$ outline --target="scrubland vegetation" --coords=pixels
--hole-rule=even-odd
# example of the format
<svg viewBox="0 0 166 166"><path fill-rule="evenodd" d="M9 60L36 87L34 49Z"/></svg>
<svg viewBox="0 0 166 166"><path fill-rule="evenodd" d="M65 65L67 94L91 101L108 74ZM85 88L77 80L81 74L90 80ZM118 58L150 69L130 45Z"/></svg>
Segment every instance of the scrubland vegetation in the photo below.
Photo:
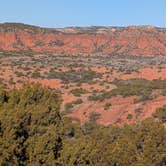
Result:
<svg viewBox="0 0 166 166"><path fill-rule="evenodd" d="M21 53L17 52L0 52L0 82L3 86L0 89L0 165L6 166L15 165L33 165L38 166L42 165L71 166L84 166L88 165L93 166L150 166L162 166L166 165L166 131L165 127L166 119L166 106L158 107L152 117L145 120L142 115L146 115L146 102L152 101L158 97L165 97L166 93L166 81L164 77L151 80L145 79L141 77L124 79L120 76L126 75L139 74L141 68L150 68L154 66L158 69L157 74L162 73L166 63L166 58L145 57L113 56L93 56L87 55L87 57L67 55L34 54L30 51ZM118 101L124 101L125 106L132 104L132 110L122 107L123 110L118 109ZM43 83L42 85L31 85L27 84L22 87L23 83L29 81ZM111 118L104 122L103 113ZM78 116L72 116L78 111L82 115ZM110 115L118 116L112 120ZM38 45L43 44L38 40ZM56 42L51 44L63 44Z"/></svg>
<svg viewBox="0 0 166 166"><path fill-rule="evenodd" d="M99 116L96 114L91 114L91 121L83 124L76 123L72 123L72 119L64 117L60 112L60 106L62 102L61 95L57 91L47 88L43 88L38 85L25 85L22 89L7 91L2 87L0 89L0 165L44 165L71 166L75 165L82 166L86 165L99 166L132 165L130 166L143 165L162 166L166 165L166 130L164 126L166 114L165 107L158 109L153 118L143 121L138 124L131 125L127 125L123 127L113 126L109 126L105 127L95 123L94 119ZM111 105L109 103L106 107Z"/></svg>
<svg viewBox="0 0 166 166"><path fill-rule="evenodd" d="M124 97L133 96L139 96L141 97L139 101L142 101L149 100L153 98L152 93L154 90L158 90L162 91L158 94L165 95L166 84L166 80L152 80L152 81L141 79L132 79L130 80L125 81L121 80L117 80L113 82L113 83L118 87L110 91L105 91L98 95L89 96L89 99L92 100L97 100L102 101L108 98L110 98L114 96L118 96L119 95Z"/></svg>
<svg viewBox="0 0 166 166"><path fill-rule="evenodd" d="M125 28L107 27L76 28L58 29L48 29L22 24L6 23L0 25L1 38L0 63L0 93L0 166L102 166L166 166L166 61L163 37L166 33L166 29L143 27L129 27ZM148 40L149 45L144 47ZM143 34L144 39L140 38Z"/></svg>

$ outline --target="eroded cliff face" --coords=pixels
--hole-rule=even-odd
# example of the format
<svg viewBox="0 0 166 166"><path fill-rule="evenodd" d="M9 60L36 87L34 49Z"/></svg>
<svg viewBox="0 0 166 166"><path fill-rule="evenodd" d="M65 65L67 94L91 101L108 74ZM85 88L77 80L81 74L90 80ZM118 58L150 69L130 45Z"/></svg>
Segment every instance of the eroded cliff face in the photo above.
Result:
<svg viewBox="0 0 166 166"><path fill-rule="evenodd" d="M107 54L142 55L146 56L159 55L166 56L166 29L156 28L157 27L144 26L138 27L134 26L122 28L116 27L94 27L82 28L76 27L57 29L49 29L32 26L21 24L17 24L7 23L5 24L0 24L0 50L13 51L27 50L31 50L37 52L49 52L54 53L75 54L79 54L83 53L90 54Z"/></svg>

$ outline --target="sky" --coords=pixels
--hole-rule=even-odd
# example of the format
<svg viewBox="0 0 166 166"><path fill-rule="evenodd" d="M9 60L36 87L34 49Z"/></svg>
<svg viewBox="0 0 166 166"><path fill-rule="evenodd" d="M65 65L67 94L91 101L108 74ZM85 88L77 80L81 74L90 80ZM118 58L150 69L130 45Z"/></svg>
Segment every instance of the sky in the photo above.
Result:
<svg viewBox="0 0 166 166"><path fill-rule="evenodd" d="M161 27L166 27L166 0L0 0L0 23L7 22L16 22L34 25L38 25L44 27L58 27L81 26L118 26L141 25L149 25Z"/></svg>

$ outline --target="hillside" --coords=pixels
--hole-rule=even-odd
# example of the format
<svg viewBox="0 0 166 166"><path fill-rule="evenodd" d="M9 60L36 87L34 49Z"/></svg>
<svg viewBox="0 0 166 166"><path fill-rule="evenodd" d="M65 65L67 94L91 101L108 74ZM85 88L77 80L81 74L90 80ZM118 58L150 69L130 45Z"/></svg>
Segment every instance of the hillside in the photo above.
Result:
<svg viewBox="0 0 166 166"><path fill-rule="evenodd" d="M22 24L10 23L0 24L0 41L1 45L0 56L0 85L2 85L7 89L19 89L26 83L40 83L42 86L61 91L62 97L62 103L60 111L66 116L82 123L91 120L96 121L101 124L107 126L114 124L122 126L125 124L134 124L151 117L155 111L166 104L166 61L164 39L166 40L166 29L158 28L148 26L138 27L81 27L73 27L53 29L43 28ZM85 53L83 57L81 53Z"/></svg>
<svg viewBox="0 0 166 166"><path fill-rule="evenodd" d="M67 54L101 54L118 55L116 54L125 55L141 55L146 56L159 55L166 56L166 29L149 26L140 26L118 27L73 27L52 29L50 28L42 28L34 26L16 23L5 23L0 25L0 49L7 51L18 51L22 50L40 52L60 53Z"/></svg>
<svg viewBox="0 0 166 166"><path fill-rule="evenodd" d="M166 156L165 152L166 142L166 130L164 127L166 106L162 108L153 116L155 118L146 120L138 124L121 127L115 126L104 127L93 122L88 122L83 124L73 123L70 119L63 117L60 111L61 99L60 94L56 91L41 87L37 85L25 85L22 89L18 90L6 91L0 87L0 165L5 166L45 166L43 165L52 166L117 166L121 165L130 166L144 166L148 165L159 166L166 166ZM158 119L159 122L154 122Z"/></svg>
<svg viewBox="0 0 166 166"><path fill-rule="evenodd" d="M5 166L15 165L22 166L40 166L44 165L53 166L124 166L166 166L166 56L165 51L166 30L164 29L146 26L142 27L83 27L85 28L75 27L52 29L42 28L28 25L11 23L0 24L0 139L0 165Z"/></svg>

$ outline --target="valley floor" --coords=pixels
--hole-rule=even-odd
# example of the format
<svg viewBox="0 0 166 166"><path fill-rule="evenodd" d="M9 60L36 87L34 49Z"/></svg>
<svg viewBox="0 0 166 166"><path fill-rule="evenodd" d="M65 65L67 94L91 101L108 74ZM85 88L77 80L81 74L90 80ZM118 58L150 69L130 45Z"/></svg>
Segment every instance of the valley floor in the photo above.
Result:
<svg viewBox="0 0 166 166"><path fill-rule="evenodd" d="M43 86L46 86L61 91L63 102L61 110L64 116L70 117L75 121L79 121L83 123L86 121L96 121L107 126L108 125L115 124L122 125L128 123L128 124L138 122L152 116L156 109L166 105L166 58L162 57L125 56L116 55L112 56L100 55L85 55L87 56L79 55L75 56L70 55L48 54L40 54L26 55L19 53L14 55L12 54L7 56L2 53L0 55L0 81L7 89L20 88L25 83L39 83Z"/></svg>

